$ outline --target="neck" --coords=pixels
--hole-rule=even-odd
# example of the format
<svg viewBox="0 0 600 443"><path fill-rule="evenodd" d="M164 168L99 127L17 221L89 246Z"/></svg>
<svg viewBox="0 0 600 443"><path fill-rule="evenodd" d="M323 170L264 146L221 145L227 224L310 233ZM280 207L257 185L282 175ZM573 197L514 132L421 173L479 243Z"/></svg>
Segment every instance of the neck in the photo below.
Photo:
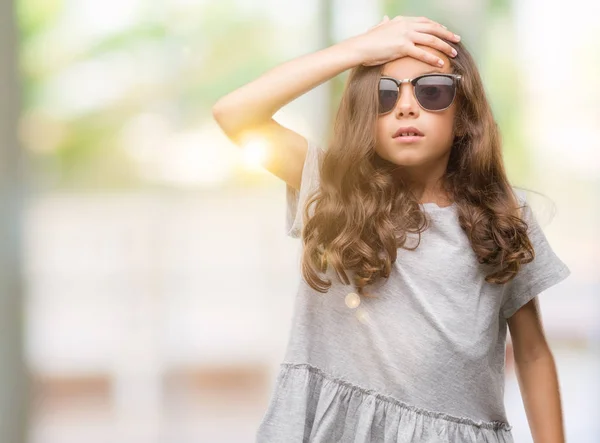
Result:
<svg viewBox="0 0 600 443"><path fill-rule="evenodd" d="M411 191L420 203L432 202L442 206L451 203L443 186L444 182L448 159L447 155L433 164L427 164L415 166L403 166L397 169L397 175Z"/></svg>
<svg viewBox="0 0 600 443"><path fill-rule="evenodd" d="M420 203L435 203L441 206L445 206L451 204L451 202L445 191L441 185L436 185L432 184L430 185L426 184L421 187L411 187L412 192Z"/></svg>

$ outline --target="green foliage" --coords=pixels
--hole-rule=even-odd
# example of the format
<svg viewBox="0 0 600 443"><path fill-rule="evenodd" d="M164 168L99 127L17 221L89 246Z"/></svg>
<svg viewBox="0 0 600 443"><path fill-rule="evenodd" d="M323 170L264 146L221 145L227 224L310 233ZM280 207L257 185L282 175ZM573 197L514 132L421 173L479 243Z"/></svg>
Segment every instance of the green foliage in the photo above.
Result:
<svg viewBox="0 0 600 443"><path fill-rule="evenodd" d="M64 0L21 0L16 3L16 9L17 19L21 30L22 36L26 38L38 34L51 27L57 25L57 20L61 12L64 5Z"/></svg>
<svg viewBox="0 0 600 443"><path fill-rule="evenodd" d="M18 0L17 12L22 45L21 64L25 113L41 111L52 114L55 110L54 104L48 102L48 93L54 80L68 69L83 62L128 58L133 69L140 69L140 79L148 77L142 69L151 69L151 83L141 81L110 102L104 102L100 108L66 117L59 115L53 117L63 122L66 132L55 149L46 153L32 152L33 163L48 181L56 186L84 188L144 185L143 180L135 176L133 163L119 144L118 136L125 125L142 112L153 111L162 112L175 128L183 129L194 126L210 116L210 108L218 98L254 79L267 70L281 62L281 54L277 54L272 24L260 14L253 16L237 9L235 2L228 0L183 6L154 19L141 13L139 20L127 29L104 36L86 46L76 46L76 52L70 53L64 48L56 47L50 37L61 27L60 18L67 5L63 0ZM481 60L495 114L503 133L507 165L520 176L526 173L525 151L520 130L519 90L506 79L515 78L516 70L509 57L497 58L486 52L486 42L473 39L479 44L469 46L474 54L483 54ZM381 0L381 15L425 15L442 22L441 10L436 2L409 0ZM347 76L346 72L331 80L331 113L332 119L339 103ZM497 0L489 4L484 20L492 20L510 3ZM326 11L326 20L331 33L333 14ZM74 88L82 87L75 81Z"/></svg>
<svg viewBox="0 0 600 443"><path fill-rule="evenodd" d="M210 116L210 108L218 98L255 78L278 61L273 53L271 26L262 16L250 17L243 12L236 14L237 7L230 1L211 2L153 20L141 16L129 29L106 35L71 54L66 48L52 47L52 57L46 57L48 36L60 26L59 19L64 7L62 0L19 0L18 19L22 44L21 67L23 78L24 114L40 111L53 116L61 104L47 101L54 80L68 69L80 63L109 59L107 70L111 70L110 61L128 59L133 69L140 69L140 78L149 78L141 69L152 69L149 77L154 83L142 82L126 90L117 99L104 103L100 108L70 116L54 115L65 124L66 132L52 152L32 152L32 163L41 182L50 187L86 189L145 185L144 181L135 174L134 163L123 149L118 138L123 128L131 119L144 112L155 111L162 113L175 128L185 130ZM74 88L83 87L75 82Z"/></svg>

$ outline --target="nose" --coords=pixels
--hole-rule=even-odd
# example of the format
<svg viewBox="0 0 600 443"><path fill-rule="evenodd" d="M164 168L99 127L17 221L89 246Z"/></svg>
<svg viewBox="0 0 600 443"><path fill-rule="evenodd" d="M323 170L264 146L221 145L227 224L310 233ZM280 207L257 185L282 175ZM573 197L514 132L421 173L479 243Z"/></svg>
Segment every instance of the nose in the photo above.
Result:
<svg viewBox="0 0 600 443"><path fill-rule="evenodd" d="M404 82L400 87L400 96L397 103L395 112L398 117L406 117L408 116L415 117L419 116L420 108L415 98L412 90L413 86L410 82Z"/></svg>

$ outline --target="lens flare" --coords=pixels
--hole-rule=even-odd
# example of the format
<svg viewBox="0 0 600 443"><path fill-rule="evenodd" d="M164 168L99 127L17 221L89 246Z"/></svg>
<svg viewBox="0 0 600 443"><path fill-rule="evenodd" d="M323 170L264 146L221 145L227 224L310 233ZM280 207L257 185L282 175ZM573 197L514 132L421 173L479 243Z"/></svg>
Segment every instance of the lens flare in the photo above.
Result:
<svg viewBox="0 0 600 443"><path fill-rule="evenodd" d="M360 299L359 295L353 292L350 292L345 298L345 302L348 308L353 309L357 308L360 304Z"/></svg>
<svg viewBox="0 0 600 443"><path fill-rule="evenodd" d="M263 167L267 157L267 141L261 138L253 138L244 143L242 147L243 159L245 165L249 167L259 169Z"/></svg>

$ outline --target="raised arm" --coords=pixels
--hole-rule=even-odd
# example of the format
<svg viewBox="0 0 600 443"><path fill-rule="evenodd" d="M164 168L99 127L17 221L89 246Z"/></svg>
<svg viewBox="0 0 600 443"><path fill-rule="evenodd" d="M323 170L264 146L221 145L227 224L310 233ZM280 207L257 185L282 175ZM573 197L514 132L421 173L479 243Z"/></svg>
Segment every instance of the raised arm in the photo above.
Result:
<svg viewBox="0 0 600 443"><path fill-rule="evenodd" d="M384 21L363 33L326 48L287 61L271 69L253 81L248 83L219 99L212 109L213 116L226 135L240 147L244 141L244 135L257 131L267 142L267 148L265 168L296 189L300 188L301 173L308 145L305 137L277 123L272 117L283 106L328 80L350 68L362 64L371 66L408 55L437 66L438 58L430 53L416 47L415 43L432 46L451 54L452 47L436 36L451 39L453 35L439 24L423 17L397 17L390 21L386 16Z"/></svg>
<svg viewBox="0 0 600 443"><path fill-rule="evenodd" d="M295 188L299 189L302 168L307 148L307 141L305 137L277 123L272 117L280 108L314 88L344 71L360 63L360 54L347 42L343 42L324 49L301 56L274 67L258 78L223 97L212 108L213 116L227 136L237 144L241 145L245 134L257 131L268 141L265 168Z"/></svg>

